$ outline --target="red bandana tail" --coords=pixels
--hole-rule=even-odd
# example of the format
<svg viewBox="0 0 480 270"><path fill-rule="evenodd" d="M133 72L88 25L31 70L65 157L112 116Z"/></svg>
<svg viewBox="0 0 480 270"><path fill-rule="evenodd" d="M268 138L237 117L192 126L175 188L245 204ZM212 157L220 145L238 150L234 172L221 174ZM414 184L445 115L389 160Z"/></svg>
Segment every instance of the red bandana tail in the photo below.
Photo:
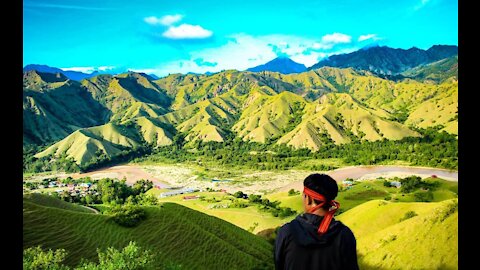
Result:
<svg viewBox="0 0 480 270"><path fill-rule="evenodd" d="M318 233L321 235L325 234L328 229L335 212L340 208L340 203L334 200L329 201L327 202L326 198L322 195L306 187L304 187L304 194L305 194L311 197L316 200L321 201L321 203L311 208L309 212L312 213L314 212L321 207L326 203L331 206L330 208L323 218L323 219L318 229Z"/></svg>

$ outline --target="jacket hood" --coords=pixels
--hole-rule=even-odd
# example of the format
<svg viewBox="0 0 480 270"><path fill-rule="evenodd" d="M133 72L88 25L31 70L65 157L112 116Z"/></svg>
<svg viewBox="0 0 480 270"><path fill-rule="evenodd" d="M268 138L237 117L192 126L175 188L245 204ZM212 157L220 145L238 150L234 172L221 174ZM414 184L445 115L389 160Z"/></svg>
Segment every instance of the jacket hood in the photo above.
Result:
<svg viewBox="0 0 480 270"><path fill-rule="evenodd" d="M292 234L296 243L301 246L311 247L324 245L330 242L341 230L344 226L340 221L332 220L327 231L324 235L320 236L317 231L320 224L324 217L308 213L303 214L299 215L291 222L291 226Z"/></svg>

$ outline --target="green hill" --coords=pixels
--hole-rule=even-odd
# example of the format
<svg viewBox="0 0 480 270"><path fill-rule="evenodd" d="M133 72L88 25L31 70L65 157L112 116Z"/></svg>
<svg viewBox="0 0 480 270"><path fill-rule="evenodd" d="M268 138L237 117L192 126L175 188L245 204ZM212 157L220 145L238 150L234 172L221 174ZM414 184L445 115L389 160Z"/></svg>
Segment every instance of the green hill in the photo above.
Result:
<svg viewBox="0 0 480 270"><path fill-rule="evenodd" d="M28 194L25 194L23 199L31 203L34 203L41 206L59 209L61 209L82 213L92 213L93 211L85 207L79 205L66 202L53 197L37 193L32 193Z"/></svg>
<svg viewBox="0 0 480 270"><path fill-rule="evenodd" d="M402 73L403 76L410 77L420 81L431 81L436 83L440 83L452 77L458 81L458 55L456 55L451 57L440 60L436 62L425 65L422 65L408 70Z"/></svg>
<svg viewBox="0 0 480 270"><path fill-rule="evenodd" d="M113 76L111 75L99 75L90 79L82 80L82 84L92 95L96 100L111 112L110 121L116 121L123 122L136 117L141 116L157 117L169 111L167 109L170 104L170 100L165 91L161 89L153 83L145 76L140 73L129 72Z"/></svg>
<svg viewBox="0 0 480 270"><path fill-rule="evenodd" d="M40 158L48 156L52 156L53 157L65 154L73 159L77 164L82 165L86 164L96 157L104 155L110 158L120 154L124 150L141 145L140 138L136 131L131 128L124 126L109 123L105 125L82 129L76 131L62 140L54 144L43 151L35 155L36 158Z"/></svg>
<svg viewBox="0 0 480 270"><path fill-rule="evenodd" d="M69 134L80 128L88 127L98 125L105 123L108 111L99 104L95 100L78 82L69 80L64 76L60 74L43 73L35 71L29 71L24 73L23 80L23 130L24 144L38 144L49 143L64 138Z"/></svg>
<svg viewBox="0 0 480 270"><path fill-rule="evenodd" d="M174 136L181 134L190 147L197 141L223 142L236 136L246 141L286 144L296 148L308 148L314 151L320 150L324 145L332 142L338 145L358 141L399 140L406 137L420 135L412 128L426 128L442 125L444 130L452 134L458 134L458 82L453 78L438 84L410 79L394 81L378 77L367 71L323 67L302 73L285 75L275 72L262 72L254 73L229 70L211 75L182 75L176 74L154 81L144 75L132 72L116 75L101 75L82 81L82 85L70 83L86 96L90 96L93 103L103 108L104 115L92 112L95 116L120 126L134 123L135 128L128 128L131 132L111 136L93 135L85 127L100 126L105 129L101 124L71 125L67 123L72 133L48 124L53 120L62 122L60 117L31 118L32 105L56 91L45 91L39 86L32 86L38 81L50 87L67 87L68 82L54 76L45 82L34 76L29 76L25 83L28 87L41 90L31 91L42 98L25 98L24 143L34 143L41 134L56 133L57 139L66 138L38 156L48 153L66 154L75 158L78 163L87 163L95 158L95 153L99 148L108 158L117 155L120 151L129 149L145 142L155 147L171 144Z"/></svg>
<svg viewBox="0 0 480 270"><path fill-rule="evenodd" d="M405 124L424 128L437 125L443 125L446 132L453 134L458 134L458 82L454 81L448 81L438 85L438 94L433 98L429 99L415 107L410 114L405 122Z"/></svg>
<svg viewBox="0 0 480 270"><path fill-rule="evenodd" d="M297 148L307 147L315 151L321 148L327 138L331 138L335 144L341 144L350 142L353 137L369 141L380 140L384 138L391 140L397 140L407 137L414 137L420 135L400 123L388 120L376 111L362 105L357 102L348 94L341 94L331 93L323 96L317 102L309 104L303 111L306 111L299 125L286 135L279 139L278 143L285 143L293 146Z"/></svg>
<svg viewBox="0 0 480 270"><path fill-rule="evenodd" d="M268 95L257 92L250 95L239 119L233 127L233 130L237 132L239 136L246 140L254 141L263 143L268 139L277 137L292 129L299 120L301 120L303 108L307 102L302 97L290 92L285 91L275 95Z"/></svg>
<svg viewBox="0 0 480 270"><path fill-rule="evenodd" d="M458 269L458 199L451 199L440 202L430 203L396 203L379 200L373 200L362 204L336 217L351 228L357 239L357 247L359 254L359 263L362 269Z"/></svg>
<svg viewBox="0 0 480 270"><path fill-rule="evenodd" d="M82 213L64 209L44 206L28 197L24 197L23 208L23 248L39 245L53 249L64 248L68 253L65 263L69 265L77 265L81 259L98 260L96 249L104 250L108 247L122 248L127 245L130 241L134 241L143 248L152 250L155 256L158 269L167 261L180 265L185 269L236 269L273 268L273 247L263 239L222 220L215 218L173 203L165 203L158 207L145 207L148 217L137 226L132 228L121 227L107 216L99 214Z"/></svg>

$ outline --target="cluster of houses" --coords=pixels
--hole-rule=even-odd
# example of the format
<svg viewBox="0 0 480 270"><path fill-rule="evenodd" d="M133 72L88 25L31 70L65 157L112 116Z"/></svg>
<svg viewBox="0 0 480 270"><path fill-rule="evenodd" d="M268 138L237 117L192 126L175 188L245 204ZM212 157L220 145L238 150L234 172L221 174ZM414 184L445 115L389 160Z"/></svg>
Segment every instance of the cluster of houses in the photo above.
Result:
<svg viewBox="0 0 480 270"><path fill-rule="evenodd" d="M96 184L93 184L89 182L83 183L77 183L79 184L73 183L67 184L59 181L51 180L53 181L48 182L48 184L44 183L37 186L40 191L40 189L53 188L58 188L54 190L57 193L67 192L69 195L74 197L77 196L83 197L87 195L95 195L95 196L100 194L96 189Z"/></svg>
<svg viewBox="0 0 480 270"><path fill-rule="evenodd" d="M87 195L90 195L97 196L101 194L96 190L96 184L94 184L87 182L89 183L72 184L67 184L68 188L67 193L68 191L69 195L74 197L77 196L83 197ZM61 190L56 190L56 192L62 192L63 190L59 189Z"/></svg>

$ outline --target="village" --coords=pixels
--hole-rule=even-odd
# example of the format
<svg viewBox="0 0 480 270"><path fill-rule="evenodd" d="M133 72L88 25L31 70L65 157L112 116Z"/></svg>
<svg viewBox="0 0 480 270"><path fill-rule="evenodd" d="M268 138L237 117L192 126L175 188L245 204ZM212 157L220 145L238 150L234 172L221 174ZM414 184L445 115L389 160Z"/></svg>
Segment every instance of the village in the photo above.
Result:
<svg viewBox="0 0 480 270"><path fill-rule="evenodd" d="M56 177L52 178L46 178L36 182L30 181L23 181L23 193L45 193L49 195L58 195L64 197L69 196L74 199L89 196L96 197L101 196L101 192L98 191L97 186L98 179L92 179L88 177L77 179L73 179L69 177L60 180ZM157 198L162 198L184 194L207 191L226 192L228 191L224 189L214 189L217 183L231 181L229 180L225 180L211 179L212 188L208 187L207 188L187 187L173 187L162 185L154 185L153 188L161 191L157 196ZM198 199L200 196L184 196L184 200ZM132 186L132 184L128 184L127 185Z"/></svg>

